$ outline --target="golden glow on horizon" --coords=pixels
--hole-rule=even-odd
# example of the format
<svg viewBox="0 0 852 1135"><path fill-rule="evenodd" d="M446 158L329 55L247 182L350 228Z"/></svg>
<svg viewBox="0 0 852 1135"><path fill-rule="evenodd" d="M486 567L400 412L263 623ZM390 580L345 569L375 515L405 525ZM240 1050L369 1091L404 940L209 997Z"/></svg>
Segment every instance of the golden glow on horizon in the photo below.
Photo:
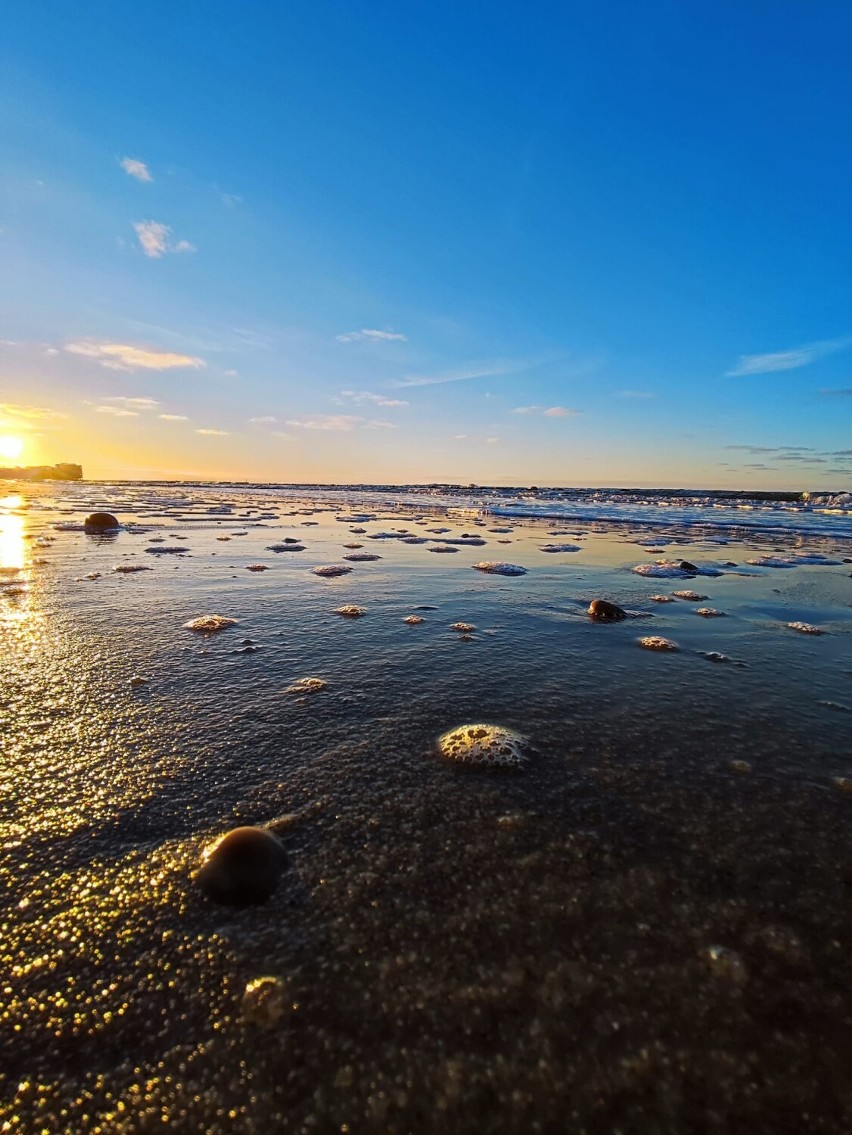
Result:
<svg viewBox="0 0 852 1135"><path fill-rule="evenodd" d="M6 459L15 460L20 456L24 448L24 442L22 438L12 435L0 435L0 458Z"/></svg>

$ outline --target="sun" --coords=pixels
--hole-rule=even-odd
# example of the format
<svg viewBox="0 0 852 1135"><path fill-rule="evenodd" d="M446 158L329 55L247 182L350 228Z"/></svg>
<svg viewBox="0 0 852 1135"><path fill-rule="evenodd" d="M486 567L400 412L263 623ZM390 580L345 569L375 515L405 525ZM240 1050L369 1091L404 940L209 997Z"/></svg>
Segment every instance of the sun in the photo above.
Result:
<svg viewBox="0 0 852 1135"><path fill-rule="evenodd" d="M0 458L15 460L21 455L24 447L24 443L22 439L18 437L10 435L0 435Z"/></svg>

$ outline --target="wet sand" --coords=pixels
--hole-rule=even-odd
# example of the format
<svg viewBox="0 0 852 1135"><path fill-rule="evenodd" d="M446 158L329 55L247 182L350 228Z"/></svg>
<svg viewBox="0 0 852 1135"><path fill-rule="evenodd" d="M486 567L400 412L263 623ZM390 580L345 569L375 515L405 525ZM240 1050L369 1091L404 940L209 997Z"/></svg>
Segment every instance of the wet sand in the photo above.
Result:
<svg viewBox="0 0 852 1135"><path fill-rule="evenodd" d="M58 501L45 490L3 502L0 550L3 657L2 1057L0 1122L11 1132L595 1132L838 1132L850 1129L849 805L852 770L852 567L848 540L717 544L681 530L658 534L590 524L554 538L552 522L316 508L316 502L240 498L222 515L223 493L195 489L173 504L164 489L102 499L82 485L79 499ZM273 825L291 864L268 902L242 910L212 904L193 879L203 848L219 834L242 824ZM444 731L479 720L518 730L533 748L523 768L487 771L442 761L434 745ZM137 526L108 539L72 530L97 503ZM642 578L632 568L664 559L720 569L724 575ZM349 575L322 579L312 569L339 563L355 539L382 559L352 563ZM800 551L836 561L786 568L747 564L747 559ZM595 596L618 602L629 618L605 626L584 613ZM277 978L271 1002L261 1012L245 990L260 977ZM209 613L238 621L208 636L183 625ZM472 566L492 559L528 568L523 576L488 575ZM678 652L642 651L637 641L652 634L675 641ZM650 596L689 589L709 598L658 603ZM325 688L286 693L304 677L322 678ZM306 550L286 555L266 550L290 538ZM826 631L814 637L788 627L797 620ZM542 552L556 538L580 551ZM348 604L365 608L357 619L335 613ZM455 555L427 554L450 539ZM432 543L399 540L397 527ZM726 617L698 617L702 605Z"/></svg>

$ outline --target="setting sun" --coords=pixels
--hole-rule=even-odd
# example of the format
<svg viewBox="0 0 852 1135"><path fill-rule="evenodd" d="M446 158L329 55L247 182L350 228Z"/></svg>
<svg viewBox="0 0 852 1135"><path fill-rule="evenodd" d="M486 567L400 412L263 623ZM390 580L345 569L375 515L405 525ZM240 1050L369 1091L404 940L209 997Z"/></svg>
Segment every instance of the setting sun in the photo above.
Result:
<svg viewBox="0 0 852 1135"><path fill-rule="evenodd" d="M2 435L0 438L0 458L15 460L20 456L24 447L23 439L10 435Z"/></svg>

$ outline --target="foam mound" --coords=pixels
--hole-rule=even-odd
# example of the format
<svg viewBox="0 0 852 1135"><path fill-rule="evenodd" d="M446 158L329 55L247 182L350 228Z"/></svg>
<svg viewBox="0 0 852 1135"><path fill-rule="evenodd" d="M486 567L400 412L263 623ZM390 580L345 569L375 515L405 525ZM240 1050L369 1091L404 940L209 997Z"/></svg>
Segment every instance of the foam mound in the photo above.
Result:
<svg viewBox="0 0 852 1135"><path fill-rule="evenodd" d="M632 572L646 577L659 578L690 578L696 575L709 576L719 576L723 574L719 569L713 567L697 566L686 561L678 561L660 560L652 564L644 563L632 567Z"/></svg>
<svg viewBox="0 0 852 1135"><path fill-rule="evenodd" d="M705 600L709 597L691 590L679 590L671 593L676 598L689 601L698 602Z"/></svg>
<svg viewBox="0 0 852 1135"><path fill-rule="evenodd" d="M422 617L415 614L404 617L403 622L410 625L418 625L424 622L424 620Z"/></svg>
<svg viewBox="0 0 852 1135"><path fill-rule="evenodd" d="M341 564L331 565L319 566L313 569L311 573L324 578L330 578L347 574L353 570L350 566Z"/></svg>
<svg viewBox="0 0 852 1135"><path fill-rule="evenodd" d="M215 614L209 614L200 616L183 624L185 628L198 632L206 633L210 633L219 631L235 625L239 622L236 619Z"/></svg>
<svg viewBox="0 0 852 1135"><path fill-rule="evenodd" d="M527 573L527 569L521 566L505 562L495 561L482 561L472 565L475 570L491 574L496 574L506 576L519 576Z"/></svg>
<svg viewBox="0 0 852 1135"><path fill-rule="evenodd" d="M367 613L367 609L353 604L347 604L336 609L335 613L341 616L352 618L357 618L362 616Z"/></svg>
<svg viewBox="0 0 852 1135"><path fill-rule="evenodd" d="M541 546L540 549L543 552L552 553L577 552L582 550L581 546L570 543L552 543Z"/></svg>
<svg viewBox="0 0 852 1135"><path fill-rule="evenodd" d="M276 553L287 552L300 552L305 550L305 547L297 542L288 541L283 543L277 543L269 546L265 549Z"/></svg>
<svg viewBox="0 0 852 1135"><path fill-rule="evenodd" d="M505 727L479 723L465 725L444 733L438 740L438 749L445 759L476 767L510 768L523 766L527 759L528 740L522 735Z"/></svg>
<svg viewBox="0 0 852 1135"><path fill-rule="evenodd" d="M380 555L363 552L358 553L354 553L343 556L344 560L355 562L366 562L378 560L382 558Z"/></svg>
<svg viewBox="0 0 852 1135"><path fill-rule="evenodd" d="M449 628L465 634L474 632L477 628L473 625L465 622L456 622Z"/></svg>
<svg viewBox="0 0 852 1135"><path fill-rule="evenodd" d="M638 639L638 644L645 649L663 651L677 651L680 647L673 641L660 636L645 636Z"/></svg>
<svg viewBox="0 0 852 1135"><path fill-rule="evenodd" d="M153 570L150 566L137 564L120 564L113 566L112 573L129 574L140 572Z"/></svg>
<svg viewBox="0 0 852 1135"><path fill-rule="evenodd" d="M708 607L702 607L695 610L695 614L707 618L724 617L725 613L714 608Z"/></svg>
<svg viewBox="0 0 852 1135"><path fill-rule="evenodd" d="M798 631L800 633L811 635L821 635L825 633L822 629L808 623L797 621L787 623L788 628Z"/></svg>
<svg viewBox="0 0 852 1135"><path fill-rule="evenodd" d="M458 547L443 545L436 545L427 549L431 552L436 553L454 553L458 551Z"/></svg>
<svg viewBox="0 0 852 1135"><path fill-rule="evenodd" d="M306 677L298 680L283 691L287 694L302 694L322 691L327 688L327 682L323 679L316 677Z"/></svg>

